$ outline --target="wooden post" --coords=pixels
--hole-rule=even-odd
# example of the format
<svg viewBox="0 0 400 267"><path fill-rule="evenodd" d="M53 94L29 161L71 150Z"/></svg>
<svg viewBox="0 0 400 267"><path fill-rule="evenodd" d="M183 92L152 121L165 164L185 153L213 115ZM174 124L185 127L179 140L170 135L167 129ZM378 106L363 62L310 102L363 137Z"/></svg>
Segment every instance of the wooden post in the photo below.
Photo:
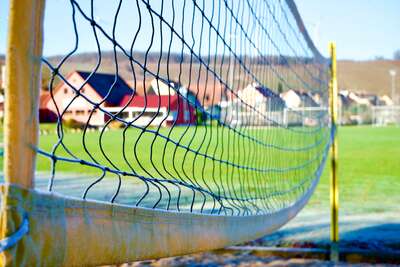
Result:
<svg viewBox="0 0 400 267"><path fill-rule="evenodd" d="M6 53L6 77L5 100L4 139L5 145L4 168L4 174L6 183L18 185L25 188L32 188L35 166L35 153L34 148L37 144L38 140L38 111L39 89L41 85L41 73L42 37L43 33L42 29L45 0L11 0L10 5L7 48Z"/></svg>
<svg viewBox="0 0 400 267"><path fill-rule="evenodd" d="M338 170L337 157L337 112L337 103L338 92L337 77L336 54L336 47L335 43L330 43L330 56L331 60L330 71L331 77L329 85L330 102L331 129L333 129L332 134L332 138L333 138L330 152L331 160L330 194L331 214L331 260L335 261L339 261L339 249L338 245L339 239L338 213L339 205L339 200L338 183L337 174Z"/></svg>

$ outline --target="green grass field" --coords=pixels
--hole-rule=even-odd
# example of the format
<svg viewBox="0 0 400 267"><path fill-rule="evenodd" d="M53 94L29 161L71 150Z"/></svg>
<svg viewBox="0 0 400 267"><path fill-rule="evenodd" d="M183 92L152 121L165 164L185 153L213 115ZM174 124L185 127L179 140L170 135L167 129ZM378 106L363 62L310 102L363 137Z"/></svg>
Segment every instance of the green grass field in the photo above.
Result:
<svg viewBox="0 0 400 267"><path fill-rule="evenodd" d="M317 133L305 133L297 131L310 131L310 129L254 128L242 128L242 137L225 127L203 126L201 127L185 127L161 128L160 133L165 136L169 136L172 142L148 132L144 133L137 129L129 128L126 132L120 129L109 130L102 133L98 131L87 132L84 136L82 132L66 133L63 139L64 147L60 145L55 154L59 157L74 158L68 154L68 150L77 158L96 163L100 165L130 173L134 172L141 176L172 180L177 180L215 192L226 192L228 197L237 198L253 198L279 191L285 191L294 188L290 194L280 194L275 197L281 202L289 203L302 194L301 189L298 184L305 179L304 187L312 181L312 173L316 170L323 155L323 150L326 145L328 130L324 129ZM103 172L98 168L77 163L72 163L58 160L56 166L57 173L87 174L97 177ZM43 135L40 139L39 147L45 151L49 152L57 141L57 137L53 130L51 134ZM50 170L52 161L46 157L39 155L38 159L37 170L42 172ZM272 144L277 147L294 149L305 147L312 147L303 151L290 151L263 146L243 137L245 135L267 144ZM125 176L123 180L141 183L139 179ZM254 171L254 168L261 169L269 169L272 171ZM168 183L162 184L172 190L172 185ZM107 172L108 178L113 178L114 174ZM42 125L48 129L50 125ZM153 192L158 190L152 187ZM224 164L228 162L234 165Z"/></svg>
<svg viewBox="0 0 400 267"><path fill-rule="evenodd" d="M323 142L314 147L303 152L296 152L294 157L292 151L284 151L273 148L262 148L251 141L222 127L213 128L209 127L175 127L173 128L160 128L160 134L167 136L176 143L180 143L181 147L177 147L173 142L168 142L164 139L147 132L143 133L137 129L130 128L125 132L121 130L108 130L101 136L101 131L87 132L84 137L82 132L66 133L62 141L65 145L76 157L92 162L91 155L99 164L111 167L126 170L130 168L128 163L135 165L138 170L139 174L146 175L146 171L155 176L160 176L155 168L159 169L164 162L168 170L172 162L168 162L175 153L175 162L185 161L186 172L201 171L196 169L199 164L193 168L190 163L196 160L203 165L203 161L212 161L192 152L196 151L220 159L254 167L264 164L276 168L283 168L297 163L308 158L310 154L318 152L324 146ZM249 136L267 144L272 144L276 146L293 149L303 147L311 146L320 140L324 141L327 131L316 134L305 134L289 131L279 128L249 129L242 130L243 134ZM57 137L54 133L54 126L46 124L41 127L52 132L41 137L39 146L42 150L50 152L57 141ZM99 169L76 165L71 169L70 164L60 162L56 169L62 172L97 173ZM50 170L49 161L39 155L37 170L42 171ZM58 147L56 155L64 157L71 157L62 146ZM259 154L261 148L264 154L262 158ZM274 158L266 163L267 157ZM184 147L188 147L193 151L187 151ZM206 167L210 167L210 162L206 162ZM137 166L142 163L143 170ZM87 151L83 148L85 144ZM167 172L162 174L168 176Z"/></svg>
<svg viewBox="0 0 400 267"><path fill-rule="evenodd" d="M340 197L342 212L385 211L398 211L400 181L400 127L382 127L358 126L356 127L340 127L339 132L339 175ZM190 143L190 138L185 137L181 140L181 144L188 145L194 149L200 147L204 136L205 140L212 139L208 152L215 149L217 154L223 152L222 158L227 160L235 158L235 162L253 166L264 163L268 164L273 167L278 168L297 164L306 158L306 154L299 153L295 158L291 156L293 152L277 152L272 149L266 151L267 157L256 157L242 152L249 148L251 142L238 143L237 149L223 151L215 142L217 134L213 132L214 136L205 128L199 128L194 142ZM151 165L150 156L157 167L164 163L168 172L176 174L170 160L175 150L174 144L168 144L165 155L160 147L164 147L165 140L158 139L154 142L152 156L149 152L153 138L152 134L144 134L136 150L138 161L134 156L134 149L127 150L127 157L133 165L141 161L143 169L139 168L139 173L145 175L144 169L157 176L157 170ZM199 185L205 185L200 179L216 179L230 171L227 167L223 167L215 172L215 177L210 177L212 173L212 160L197 157L196 164L192 164L196 156L192 153L186 154L184 149L178 148L175 153L179 163L176 167L178 172L185 172L190 176L194 172L199 178ZM129 166L124 162L122 150L122 130L114 130L105 132L103 146L105 153L119 169L128 170ZM327 209L329 200L329 161L317 189L309 204L311 207ZM270 129L270 133L261 138L264 141L287 147L299 146L295 133L291 136L284 136L276 129ZM70 175L86 173L90 176L98 176L101 172L95 168L87 167L74 163L59 163L56 171ZM65 143L77 157L87 160L91 158L85 153L82 144L82 133L68 133L65 137ZM105 164L111 166L101 154L99 143L99 132L89 132L86 137L85 141L94 158L101 164ZM55 133L41 136L40 147L49 152L57 139ZM37 169L41 172L48 172L51 165L48 158L39 155ZM138 135L138 131L128 131L126 136L127 146L132 148L135 139ZM177 139L185 128L178 128L171 133L171 138ZM315 140L305 135L301 145L311 145ZM272 184L282 178L278 175L272 175L267 184ZM239 177L233 176L230 186L239 186ZM218 135L219 140L226 139L228 133L220 131ZM54 130L54 125L41 125L41 129ZM247 190L256 190L255 185L247 184ZM260 129L251 129L249 134L259 133ZM58 155L67 155L64 150L60 148ZM295 183L299 180L293 179L287 183ZM203 147L200 151L206 153L207 149ZM167 134L167 129L163 129L163 134ZM245 171L241 175L249 175ZM162 175L168 175L165 170ZM225 181L221 179L216 182Z"/></svg>
<svg viewBox="0 0 400 267"><path fill-rule="evenodd" d="M375 251L398 251L400 242L399 234L400 224L400 193L400 127L381 127L360 126L356 127L340 127L339 132L339 236L341 249L359 249ZM329 191L329 165L327 165L316 191L309 202L299 215L278 231L263 238L256 244L266 246L315 247L330 248L330 214Z"/></svg>
<svg viewBox="0 0 400 267"><path fill-rule="evenodd" d="M357 126L355 127L343 127L339 128L339 178L340 206L341 212L348 214L354 213L375 212L390 212L395 211L400 212L400 196L399 192L400 188L400 127L383 127ZM309 204L310 206L326 210L329 205L329 162L328 162L318 187Z"/></svg>

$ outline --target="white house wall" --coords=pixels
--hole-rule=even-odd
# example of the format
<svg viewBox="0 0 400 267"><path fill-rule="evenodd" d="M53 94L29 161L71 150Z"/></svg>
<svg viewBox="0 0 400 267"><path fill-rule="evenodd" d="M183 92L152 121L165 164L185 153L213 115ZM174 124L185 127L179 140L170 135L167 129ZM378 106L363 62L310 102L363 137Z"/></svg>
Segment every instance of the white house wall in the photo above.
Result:
<svg viewBox="0 0 400 267"><path fill-rule="evenodd" d="M160 108L158 111L158 108L148 108L144 109L139 107L128 107L123 110L123 113L127 113L128 115L124 120L128 122L135 121L131 124L138 126L147 126L145 125L157 126L161 124L165 126L167 122L173 121L173 116L171 111L168 116L166 108ZM107 107L106 110L111 113L116 113L121 111L122 107ZM153 120L154 114L146 115L146 113L159 113ZM144 112L141 116L138 115Z"/></svg>
<svg viewBox="0 0 400 267"><path fill-rule="evenodd" d="M175 91L173 87L172 89L172 85L171 87L166 84L162 81L155 79L154 78L151 82L151 86L156 94L159 95L175 95Z"/></svg>
<svg viewBox="0 0 400 267"><path fill-rule="evenodd" d="M46 108L57 114L57 108L60 114L64 112L63 116L63 120L72 119L80 123L84 124L88 123L90 113L93 109L93 105L81 96L77 97L73 89L67 84L63 83L63 84L56 88L53 93L54 95L54 100L56 103L57 107L55 106L53 100L49 100L47 104L46 103ZM102 102L102 98L97 94L93 88L86 84L81 91L87 98L96 103ZM104 114L98 110L95 110L91 117L89 124L95 126L99 126L104 124ZM79 74L75 72L68 77L68 81L74 88L79 89L85 81ZM72 104L68 106L69 102Z"/></svg>
<svg viewBox="0 0 400 267"><path fill-rule="evenodd" d="M281 97L285 102L287 107L292 108L297 108L301 106L301 99L298 94L293 91L294 90L289 90L281 95Z"/></svg>

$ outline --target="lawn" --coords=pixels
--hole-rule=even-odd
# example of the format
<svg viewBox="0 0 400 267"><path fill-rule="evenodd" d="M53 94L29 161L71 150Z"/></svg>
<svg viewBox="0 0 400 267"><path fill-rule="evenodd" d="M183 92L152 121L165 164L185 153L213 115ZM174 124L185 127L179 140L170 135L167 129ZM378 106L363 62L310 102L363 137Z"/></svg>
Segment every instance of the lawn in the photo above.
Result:
<svg viewBox="0 0 400 267"><path fill-rule="evenodd" d="M346 214L372 212L388 212L395 211L400 212L400 190L400 127L382 127L362 126L348 127L339 127L339 180L340 204L341 212ZM326 210L329 205L329 165L327 165L316 191L309 204L312 207L324 209Z"/></svg>
<svg viewBox="0 0 400 267"><path fill-rule="evenodd" d="M340 247L344 250L365 249L373 250L390 251L399 249L400 209L400 127L381 127L359 126L357 127L340 127L339 132L339 230ZM330 244L330 215L329 192L329 165L327 165L316 190L310 201L297 217L291 221L281 229L272 234L265 237L257 244L267 246L298 246L329 248Z"/></svg>
<svg viewBox="0 0 400 267"><path fill-rule="evenodd" d="M65 134L64 143L77 158L91 161L90 156L100 164L126 171L131 171L129 163L139 175L159 177L179 177L183 181L188 182L195 177L195 183L201 186L209 186L215 191L217 183L227 190L235 188L241 194L245 194L241 188L253 193L262 190L278 189L283 190L296 184L315 167L282 173L272 172L265 176L262 184L258 187L261 178L249 179L251 171L241 169L233 173L234 168L211 159L202 157L201 153L208 154L221 161L229 161L235 164L252 167L266 167L280 169L298 165L311 158L310 155L321 150L322 144L305 152L286 151L269 148L262 150L253 142L221 128L211 130L207 127L190 128L181 139L182 134L186 131L186 127L176 127L168 137L183 146L177 148L173 143L161 138L154 139L154 134L145 133L140 136L140 131L132 129L125 133L125 161L123 150L123 130L111 130L104 133L102 140L103 155L99 143L100 131L90 132L83 138L82 132ZM357 126L357 127L339 127L339 180L341 211L349 213L375 211L399 211L400 198L400 127L386 127ZM317 135L303 134L275 128L265 129L255 129L244 130L243 135L256 137L263 142L285 148L308 147L323 137L324 132ZM56 165L56 172L66 177L84 175L88 177L98 177L101 173L98 168L90 167L76 163L66 163L59 160ZM327 164L316 191L309 204L310 207L324 209L329 206L329 166ZM45 129L51 133L40 137L40 148L50 152L57 139L52 125L41 125L41 129ZM50 159L39 155L37 166L39 172L48 176L51 165ZM62 148L58 148L56 155L72 157ZM169 135L169 128L160 129L161 135ZM112 187L117 183L115 177L108 177ZM183 147L189 147L194 151L198 150L200 154L192 153ZM78 182L72 179L70 185L76 187ZM227 150L228 144L236 143L236 145ZM89 152L84 151L83 140ZM137 180L138 188L144 184ZM139 142L135 149L135 143L139 138ZM172 165L172 157L176 165Z"/></svg>
<svg viewBox="0 0 400 267"><path fill-rule="evenodd" d="M305 186L311 182L312 175L321 160L329 132L326 128L316 131L311 128L300 128L286 129L273 127L263 128L250 127L238 129L236 132L220 126L161 128L157 134L157 128L149 129L153 132L143 132L138 129L130 128L126 131L119 129L102 132L98 131L82 132L68 132L63 138L64 146L60 145L54 154L58 157L78 160L78 162L72 162L57 160L55 167L56 173L73 176L84 174L96 178L102 174L102 170L93 165L79 164L80 160L119 171L146 177L179 181L206 189L235 198L257 198L272 192L289 190L294 188L290 194L281 194L276 196L277 202L291 202L303 193L298 185L302 180ZM41 136L39 148L48 153L52 150L58 139L52 128L47 125L42 125L49 133ZM53 164L51 158L39 155L37 163L37 171L48 173ZM124 181L134 181L140 184L140 180L129 175L122 177ZM115 183L115 175L107 171L107 178ZM162 183L172 191L174 186L168 183ZM150 184L152 192L158 189ZM168 195L163 190L163 196Z"/></svg>

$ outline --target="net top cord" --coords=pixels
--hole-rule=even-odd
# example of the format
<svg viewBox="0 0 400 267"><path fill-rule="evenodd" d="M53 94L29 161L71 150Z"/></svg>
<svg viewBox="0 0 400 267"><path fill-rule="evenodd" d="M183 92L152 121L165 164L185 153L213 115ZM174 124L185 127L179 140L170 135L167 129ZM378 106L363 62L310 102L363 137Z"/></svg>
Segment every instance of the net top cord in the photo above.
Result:
<svg viewBox="0 0 400 267"><path fill-rule="evenodd" d="M40 114L42 121L54 121L55 131L42 136L38 148L38 171L46 178L48 191L65 191L67 195L144 207L175 211L228 215L254 215L270 213L290 206L307 193L312 184L319 178L321 167L325 160L331 136L328 112L328 63L315 48L304 27L292 1L272 0L230 1L226 0L134 1L118 0L100 4L95 1L47 1L46 16L50 18L56 14L47 14L56 9L63 13L54 25L45 22L45 45L42 70L46 86L43 90ZM62 55L53 55L51 45L59 46Z"/></svg>

